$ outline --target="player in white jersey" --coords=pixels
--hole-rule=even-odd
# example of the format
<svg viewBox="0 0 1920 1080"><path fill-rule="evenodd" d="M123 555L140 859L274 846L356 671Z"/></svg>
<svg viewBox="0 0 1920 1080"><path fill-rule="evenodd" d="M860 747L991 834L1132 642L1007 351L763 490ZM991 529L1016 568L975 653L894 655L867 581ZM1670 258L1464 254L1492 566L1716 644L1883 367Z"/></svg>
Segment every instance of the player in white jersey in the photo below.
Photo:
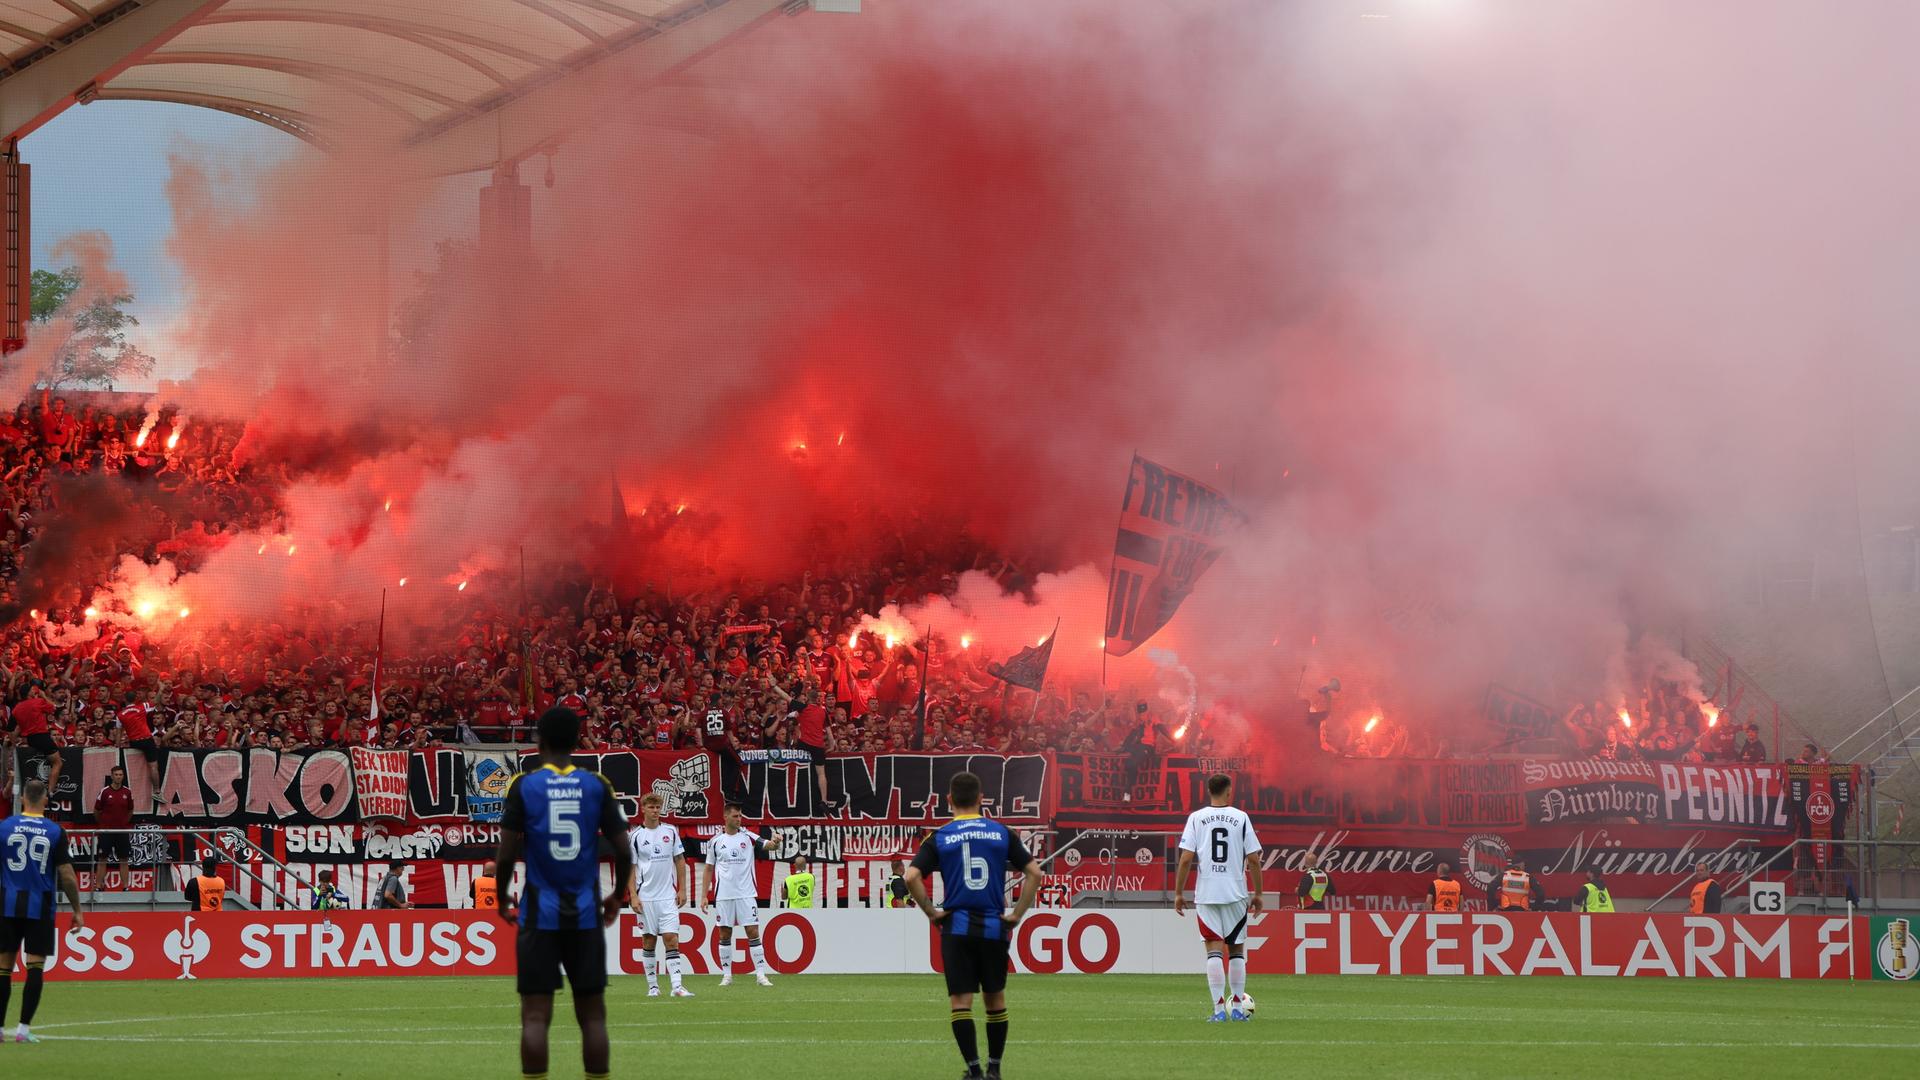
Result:
<svg viewBox="0 0 1920 1080"><path fill-rule="evenodd" d="M771 831L763 838L741 830L742 808L730 802L724 810L724 831L707 841L705 857L711 871L710 878L715 916L715 960L722 973L721 986L731 985L734 956L731 947L734 929L744 929L748 944L747 951L758 985L770 986L759 934L757 891L754 870L755 854L766 854L766 845L775 840L778 834Z"/></svg>
<svg viewBox="0 0 1920 1080"><path fill-rule="evenodd" d="M1184 914L1186 881L1198 865L1194 906L1206 951L1212 1022L1251 1020L1253 1012L1246 994L1245 934L1248 915L1261 912L1264 902L1259 856L1262 851L1248 815L1232 806L1232 778L1215 774L1207 783L1211 804L1190 814L1182 835L1174 885L1174 913ZM1246 883L1250 875L1253 884L1251 896Z"/></svg>
<svg viewBox="0 0 1920 1080"><path fill-rule="evenodd" d="M665 966L670 976L672 996L693 997L683 986L684 962L678 948L680 925L679 909L684 902L685 854L678 830L660 819L665 800L659 794L649 793L641 799L642 822L628 834L635 867L636 883L630 907L640 917L644 968L650 998L661 994L656 973L655 939L665 939Z"/></svg>

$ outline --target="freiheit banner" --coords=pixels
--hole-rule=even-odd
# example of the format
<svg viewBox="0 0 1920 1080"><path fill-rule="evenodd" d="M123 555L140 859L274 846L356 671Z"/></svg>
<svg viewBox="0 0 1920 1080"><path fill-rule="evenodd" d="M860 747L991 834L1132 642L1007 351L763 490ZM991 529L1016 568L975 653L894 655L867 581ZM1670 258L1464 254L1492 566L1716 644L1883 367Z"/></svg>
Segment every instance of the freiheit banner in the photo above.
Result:
<svg viewBox="0 0 1920 1080"><path fill-rule="evenodd" d="M1870 927L1866 917L1494 914L1271 912L1250 918L1246 938L1249 971L1256 974L1814 979L1899 978L1910 952L1891 953L1889 926ZM457 975L510 976L514 970L514 932L492 911L309 913L94 913L80 932L64 917L46 976L54 980ZM1194 917L1166 911L1037 911L1021 923L1011 940L1010 959L1017 974L1199 974L1203 957ZM905 973L933 976L941 964L937 933L916 910L766 912L762 935L770 967L778 974ZM694 976L718 972L710 915L684 911L680 948ZM637 919L624 912L606 933L610 974L640 974L643 954ZM1875 963L1871 955L1876 945L1899 960Z"/></svg>
<svg viewBox="0 0 1920 1080"><path fill-rule="evenodd" d="M1166 625L1222 551L1222 538L1245 519L1218 490L1137 455L1133 456L1123 496L1111 574L1104 642L1109 655L1127 655Z"/></svg>

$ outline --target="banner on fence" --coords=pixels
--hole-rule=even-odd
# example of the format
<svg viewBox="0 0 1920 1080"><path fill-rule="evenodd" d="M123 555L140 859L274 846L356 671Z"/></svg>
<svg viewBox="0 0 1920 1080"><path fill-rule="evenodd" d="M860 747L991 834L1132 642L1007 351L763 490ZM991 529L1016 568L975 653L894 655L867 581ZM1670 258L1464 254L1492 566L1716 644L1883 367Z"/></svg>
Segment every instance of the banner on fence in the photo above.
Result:
<svg viewBox="0 0 1920 1080"><path fill-rule="evenodd" d="M360 817L364 820L405 817L408 809L407 777L410 752L405 750L376 750L354 746L351 750L356 792L359 801Z"/></svg>

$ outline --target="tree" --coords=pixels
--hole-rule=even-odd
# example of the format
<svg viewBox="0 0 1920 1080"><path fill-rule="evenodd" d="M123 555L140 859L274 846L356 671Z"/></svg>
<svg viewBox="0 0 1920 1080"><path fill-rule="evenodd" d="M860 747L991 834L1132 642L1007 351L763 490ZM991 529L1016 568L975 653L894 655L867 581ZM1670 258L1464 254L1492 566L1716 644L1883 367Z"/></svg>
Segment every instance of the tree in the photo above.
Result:
<svg viewBox="0 0 1920 1080"><path fill-rule="evenodd" d="M149 375L157 360L127 340L126 332L139 323L126 309L134 299L131 293L89 293L80 268L71 266L57 272L34 270L31 281L31 311L33 320L55 334L65 334L51 355L43 377L48 389L57 390L64 386L110 385L116 380Z"/></svg>
<svg viewBox="0 0 1920 1080"><path fill-rule="evenodd" d="M69 267L59 272L36 269L31 273L31 318L33 322L44 323L61 308L81 284L81 274L78 267Z"/></svg>

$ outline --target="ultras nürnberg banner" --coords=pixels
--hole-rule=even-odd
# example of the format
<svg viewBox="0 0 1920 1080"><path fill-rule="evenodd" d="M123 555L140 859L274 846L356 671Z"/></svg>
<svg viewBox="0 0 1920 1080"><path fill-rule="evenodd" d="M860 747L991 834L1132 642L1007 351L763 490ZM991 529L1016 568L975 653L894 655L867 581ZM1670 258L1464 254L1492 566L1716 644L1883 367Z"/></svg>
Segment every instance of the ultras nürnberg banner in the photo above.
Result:
<svg viewBox="0 0 1920 1080"><path fill-rule="evenodd" d="M1196 480L1136 455L1132 460L1123 496L1110 581L1105 636L1105 651L1117 657L1131 652L1165 626L1221 551L1220 538L1246 520L1221 493Z"/></svg>
<svg viewBox="0 0 1920 1080"><path fill-rule="evenodd" d="M1873 977L1876 939L1868 919L1818 916L1747 916L1272 912L1250 918L1246 938L1249 971L1258 974L1430 975L1840 979ZM65 914L46 975L56 980L428 975L510 975L514 969L514 931L490 911L309 913L89 913L87 928L76 932ZM1016 973L1139 973L1199 975L1203 961L1194 917L1169 911L1033 911L1015 933L1010 954ZM762 933L769 965L777 974L904 973L932 976L941 964L937 933L916 910L769 912ZM630 912L606 930L609 973L638 974L644 957L637 922ZM718 970L708 916L685 912L679 950L695 976Z"/></svg>

